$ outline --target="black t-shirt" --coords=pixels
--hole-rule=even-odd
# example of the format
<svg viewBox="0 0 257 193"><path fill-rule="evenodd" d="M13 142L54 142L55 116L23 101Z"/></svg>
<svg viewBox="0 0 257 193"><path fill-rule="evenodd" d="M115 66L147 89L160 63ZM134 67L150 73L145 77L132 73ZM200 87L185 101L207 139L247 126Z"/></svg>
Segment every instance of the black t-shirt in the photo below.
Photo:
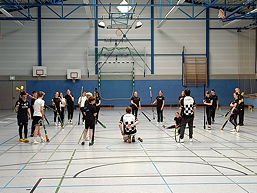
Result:
<svg viewBox="0 0 257 193"><path fill-rule="evenodd" d="M84 108L86 108L89 104L88 100L86 100L84 104Z"/></svg>
<svg viewBox="0 0 257 193"><path fill-rule="evenodd" d="M89 104L85 107L84 111L86 115L85 116L85 121L87 122L91 122L95 121L95 118L94 113L97 113L95 105Z"/></svg>
<svg viewBox="0 0 257 193"><path fill-rule="evenodd" d="M181 126L182 118L182 117L177 118L176 116L174 119L174 121L175 121L177 126Z"/></svg>
<svg viewBox="0 0 257 193"><path fill-rule="evenodd" d="M68 106L74 106L74 101L72 99L73 95L69 96L71 95L65 95L65 98ZM72 97L71 98L71 96L72 96Z"/></svg>
<svg viewBox="0 0 257 193"><path fill-rule="evenodd" d="M24 121L28 120L28 110L30 107L30 103L28 101L24 101L21 99L19 99L16 103L15 107L16 106L18 105L17 118L21 120L26 120Z"/></svg>
<svg viewBox="0 0 257 193"><path fill-rule="evenodd" d="M59 97L57 98L53 98L52 100L54 104L55 108L59 110L60 108L61 99Z"/></svg>
<svg viewBox="0 0 257 193"><path fill-rule="evenodd" d="M238 96L238 102L239 108L245 107L244 106L244 98L240 93Z"/></svg>
<svg viewBox="0 0 257 193"><path fill-rule="evenodd" d="M137 109L139 106L140 98L138 97L133 96L132 98L131 96L131 99L133 102L134 103L137 105ZM135 105L133 103L132 105L135 107Z"/></svg>
<svg viewBox="0 0 257 193"><path fill-rule="evenodd" d="M212 107L213 106L215 109L217 106L218 96L217 95L213 95L211 96L213 101Z"/></svg>
<svg viewBox="0 0 257 193"><path fill-rule="evenodd" d="M237 114L238 112L239 103L239 99L235 99L232 103L232 104L236 104L236 107L232 108L232 114Z"/></svg>
<svg viewBox="0 0 257 193"><path fill-rule="evenodd" d="M211 103L212 99L213 100L211 96L207 97L206 95L204 99L206 103ZM208 108L211 108L213 106L211 105L204 105Z"/></svg>
<svg viewBox="0 0 257 193"><path fill-rule="evenodd" d="M31 111L31 115L33 115L34 110L33 106L36 100L35 98L31 98L31 106L30 107Z"/></svg>
<svg viewBox="0 0 257 193"><path fill-rule="evenodd" d="M157 108L161 108L165 99L165 97L163 96L158 96L156 97L157 103Z"/></svg>

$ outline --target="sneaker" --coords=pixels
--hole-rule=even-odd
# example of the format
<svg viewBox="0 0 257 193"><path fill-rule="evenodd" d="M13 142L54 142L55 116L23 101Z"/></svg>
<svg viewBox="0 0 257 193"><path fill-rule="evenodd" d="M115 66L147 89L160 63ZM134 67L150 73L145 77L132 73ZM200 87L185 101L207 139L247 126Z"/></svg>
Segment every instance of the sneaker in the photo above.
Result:
<svg viewBox="0 0 257 193"><path fill-rule="evenodd" d="M81 145L85 145L85 144L84 140L81 144Z"/></svg>
<svg viewBox="0 0 257 193"><path fill-rule="evenodd" d="M180 143L184 143L184 139L180 139Z"/></svg>
<svg viewBox="0 0 257 193"><path fill-rule="evenodd" d="M30 141L26 138L24 139L23 139L25 143L28 143Z"/></svg>
<svg viewBox="0 0 257 193"><path fill-rule="evenodd" d="M58 126L61 126L61 123L59 121Z"/></svg>
<svg viewBox="0 0 257 193"><path fill-rule="evenodd" d="M131 143L131 139L129 139L131 138L127 139L127 143Z"/></svg>
<svg viewBox="0 0 257 193"><path fill-rule="evenodd" d="M242 123L240 124L238 125L240 126L244 126L244 124Z"/></svg>
<svg viewBox="0 0 257 193"><path fill-rule="evenodd" d="M135 142L135 136L132 136L132 142Z"/></svg>
<svg viewBox="0 0 257 193"><path fill-rule="evenodd" d="M72 120L70 120L71 125L72 124Z"/></svg>
<svg viewBox="0 0 257 193"><path fill-rule="evenodd" d="M45 142L45 139L42 137L40 137L41 141L41 143Z"/></svg>
<svg viewBox="0 0 257 193"><path fill-rule="evenodd" d="M55 121L54 124L55 126L59 126L58 125Z"/></svg>
<svg viewBox="0 0 257 193"><path fill-rule="evenodd" d="M19 142L24 142L24 139L19 139Z"/></svg>
<svg viewBox="0 0 257 193"><path fill-rule="evenodd" d="M232 129L232 130L229 131L231 132L236 132L236 129Z"/></svg>
<svg viewBox="0 0 257 193"><path fill-rule="evenodd" d="M240 130L240 125L237 125L236 130L236 132L239 132Z"/></svg>
<svg viewBox="0 0 257 193"><path fill-rule="evenodd" d="M138 136L138 140L141 142L143 142L143 139L139 137Z"/></svg>
<svg viewBox="0 0 257 193"><path fill-rule="evenodd" d="M89 144L89 146L92 146L94 143L94 141L91 141Z"/></svg>
<svg viewBox="0 0 257 193"><path fill-rule="evenodd" d="M207 127L208 130L211 130L211 126L209 124Z"/></svg>
<svg viewBox="0 0 257 193"><path fill-rule="evenodd" d="M193 138L190 138L189 141L192 142L193 142Z"/></svg>
<svg viewBox="0 0 257 193"><path fill-rule="evenodd" d="M39 142L35 140L33 140L32 144L38 144Z"/></svg>
<svg viewBox="0 0 257 193"><path fill-rule="evenodd" d="M34 134L31 134L30 137L34 137Z"/></svg>

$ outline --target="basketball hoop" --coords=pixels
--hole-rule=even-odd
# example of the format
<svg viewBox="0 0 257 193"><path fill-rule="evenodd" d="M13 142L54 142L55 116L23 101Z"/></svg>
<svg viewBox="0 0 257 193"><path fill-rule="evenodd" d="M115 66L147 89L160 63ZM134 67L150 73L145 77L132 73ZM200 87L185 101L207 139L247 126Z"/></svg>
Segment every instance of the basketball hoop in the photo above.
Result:
<svg viewBox="0 0 257 193"><path fill-rule="evenodd" d="M123 33L120 27L118 27L116 31L116 35L117 37L121 37Z"/></svg>
<svg viewBox="0 0 257 193"><path fill-rule="evenodd" d="M218 18L225 19L226 18L225 13L223 9L219 9Z"/></svg>

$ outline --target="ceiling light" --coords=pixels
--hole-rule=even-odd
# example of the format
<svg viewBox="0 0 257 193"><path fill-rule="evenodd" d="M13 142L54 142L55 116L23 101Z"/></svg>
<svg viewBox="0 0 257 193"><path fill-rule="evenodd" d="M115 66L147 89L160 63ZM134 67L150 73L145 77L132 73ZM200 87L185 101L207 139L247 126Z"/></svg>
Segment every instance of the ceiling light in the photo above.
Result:
<svg viewBox="0 0 257 193"><path fill-rule="evenodd" d="M143 23L141 21L137 21L135 28L136 29L140 28L141 26L142 28Z"/></svg>
<svg viewBox="0 0 257 193"><path fill-rule="evenodd" d="M117 6L117 9L122 13L128 13L131 9L133 7L129 6L125 6L129 4L125 1L127 0L123 0L120 4L122 6Z"/></svg>
<svg viewBox="0 0 257 193"><path fill-rule="evenodd" d="M104 21L101 21L98 23L98 27L103 28L107 27L106 26Z"/></svg>

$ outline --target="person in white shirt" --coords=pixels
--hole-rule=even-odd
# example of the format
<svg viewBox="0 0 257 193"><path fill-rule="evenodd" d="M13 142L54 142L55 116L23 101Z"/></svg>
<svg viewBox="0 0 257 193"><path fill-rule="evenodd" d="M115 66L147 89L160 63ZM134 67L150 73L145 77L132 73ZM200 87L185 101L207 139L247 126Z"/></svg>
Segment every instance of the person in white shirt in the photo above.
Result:
<svg viewBox="0 0 257 193"><path fill-rule="evenodd" d="M85 116L84 118L83 111L85 107L85 103L87 99L86 93L84 90L82 93L82 96L79 97L78 102L80 109L80 110L82 114L82 122L84 125Z"/></svg>
<svg viewBox="0 0 257 193"><path fill-rule="evenodd" d="M38 100L37 98L34 104L33 122L32 124L36 125L35 126L34 137L34 141L33 139L32 143L37 144L38 142L36 140L37 136L39 136L41 140L41 142L44 142L44 140L41 134L40 129L42 125L44 118L44 110L45 100L44 102L43 98L45 94L43 91L39 91L38 94Z"/></svg>
<svg viewBox="0 0 257 193"><path fill-rule="evenodd" d="M60 115L62 124L64 124L64 116L66 104L66 99L64 97L62 92L60 92L59 95L61 102L60 106L61 108Z"/></svg>

